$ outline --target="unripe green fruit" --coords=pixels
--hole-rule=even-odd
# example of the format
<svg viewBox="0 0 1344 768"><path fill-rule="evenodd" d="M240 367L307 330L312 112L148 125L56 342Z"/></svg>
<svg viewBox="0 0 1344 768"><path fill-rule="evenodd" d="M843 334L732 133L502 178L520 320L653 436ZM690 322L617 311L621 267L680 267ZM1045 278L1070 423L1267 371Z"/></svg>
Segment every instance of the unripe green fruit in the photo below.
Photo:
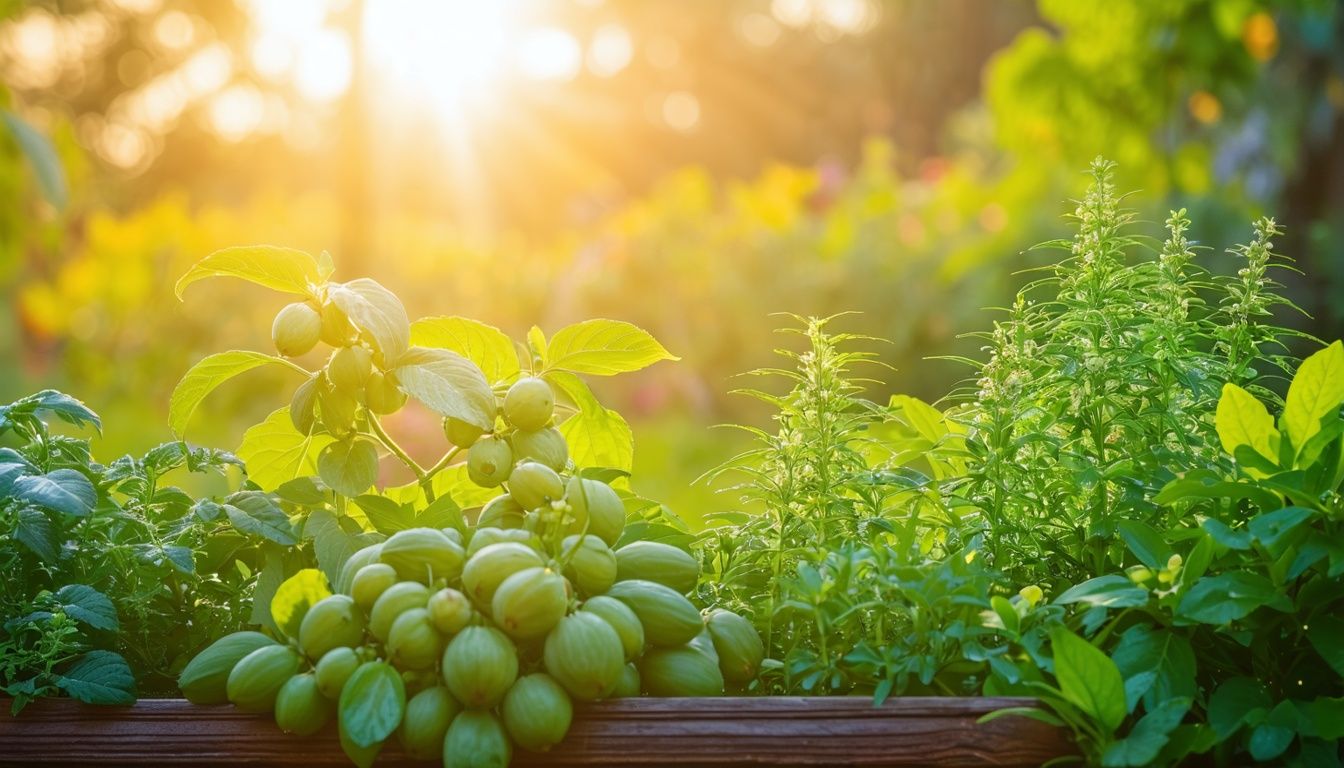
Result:
<svg viewBox="0 0 1344 768"><path fill-rule="evenodd" d="M505 634L494 628L481 626L469 626L457 634L448 644L442 656L442 672L444 680L455 698L470 709L489 709L498 704L518 675L518 658L516 648Z"/></svg>
<svg viewBox="0 0 1344 768"><path fill-rule="evenodd" d="M394 621L389 631L386 647L389 659L396 667L406 670L423 670L431 668L439 659L444 647L444 640L431 621L427 608L413 608L402 612Z"/></svg>
<svg viewBox="0 0 1344 768"><path fill-rule="evenodd" d="M316 660L321 658L334 647L354 647L362 643L365 626L364 613L357 608L352 597L338 594L326 597L314 604L303 617L299 633L299 645L309 659Z"/></svg>
<svg viewBox="0 0 1344 768"><path fill-rule="evenodd" d="M511 385L505 396L503 407L505 419L516 428L527 431L535 431L544 428L551 420L555 403L554 394L549 384L540 378L532 377L524 377Z"/></svg>
<svg viewBox="0 0 1344 768"><path fill-rule="evenodd" d="M616 556L600 538L594 535L572 535L565 538L562 543L560 560L567 563L564 569L564 573L583 595L594 595L604 593L615 583L618 571Z"/></svg>
<svg viewBox="0 0 1344 768"><path fill-rule="evenodd" d="M401 579L418 581L430 585L439 579L455 580L461 574L465 557L463 549L440 530L431 528L411 528L394 533L383 545L380 555L381 562L393 566Z"/></svg>
<svg viewBox="0 0 1344 768"><path fill-rule="evenodd" d="M512 747L504 728L497 718L489 712L468 710L463 712L453 719L443 742L443 768L507 768L512 758Z"/></svg>
<svg viewBox="0 0 1344 768"><path fill-rule="evenodd" d="M258 648L277 645L274 640L258 632L250 631L238 631L220 638L196 655L183 669L178 678L178 685L187 699L196 704L220 704L227 701L226 685L230 673L240 660Z"/></svg>
<svg viewBox="0 0 1344 768"><path fill-rule="evenodd" d="M386 590L375 602L371 611L368 626L369 630L379 641L386 642L392 624L402 612L415 608L423 608L427 604L430 593L426 586L417 582L404 581L396 584Z"/></svg>
<svg viewBox="0 0 1344 768"><path fill-rule="evenodd" d="M342 310L332 302L327 302L322 307L320 315L320 337L323 342L333 347L342 347L349 343L354 338L356 330Z"/></svg>
<svg viewBox="0 0 1344 768"><path fill-rule="evenodd" d="M348 558L342 566L336 580L336 592L344 594L351 594L353 581L358 571L369 564L378 562L382 546L382 541L359 549Z"/></svg>
<svg viewBox="0 0 1344 768"><path fill-rule="evenodd" d="M452 721L461 711L461 706L452 696L448 689L442 686L433 686L416 693L407 703L403 719L398 731L399 740L406 754L413 759L425 761L438 760L442 758L445 735Z"/></svg>
<svg viewBox="0 0 1344 768"><path fill-rule="evenodd" d="M297 673L302 662L298 653L287 645L271 645L256 649L240 660L230 672L226 685L227 699L241 710L251 713L264 713L272 711L280 689L290 677Z"/></svg>
<svg viewBox="0 0 1344 768"><path fill-rule="evenodd" d="M277 695L275 706L275 717L277 725L285 732L305 736L317 733L327 722L332 710L331 702L324 698L317 685L315 677L311 672L292 676L282 687Z"/></svg>
<svg viewBox="0 0 1344 768"><path fill-rule="evenodd" d="M469 479L478 486L489 488L497 487L510 477L513 461L511 448L504 439L493 436L485 436L476 441L467 452L467 466Z"/></svg>
<svg viewBox="0 0 1344 768"><path fill-rule="evenodd" d="M354 394L337 388L328 381L318 388L318 404L323 426L336 437L344 436L354 429L359 404Z"/></svg>
<svg viewBox="0 0 1344 768"><path fill-rule="evenodd" d="M515 501L511 495L506 493L493 499L483 507L477 521L477 527L484 528L518 529L522 527L526 511Z"/></svg>
<svg viewBox="0 0 1344 768"><path fill-rule="evenodd" d="M491 611L496 590L506 579L522 570L544 565L540 555L530 547L516 542L502 542L484 547L466 563L462 576L463 591L484 611Z"/></svg>
<svg viewBox="0 0 1344 768"><path fill-rule="evenodd" d="M446 417L443 422L443 428L446 437L451 444L459 448L468 449L475 444L486 430L474 424L452 417Z"/></svg>
<svg viewBox="0 0 1344 768"><path fill-rule="evenodd" d="M570 508L573 521L569 528L570 533L585 532L599 537L609 545L614 547L625 527L626 517L625 507L620 497L609 485L596 480L586 479L575 476L568 482L564 497Z"/></svg>
<svg viewBox="0 0 1344 768"><path fill-rule="evenodd" d="M390 373L385 374L378 371L373 371L365 383L364 394L364 401L369 410L375 414L382 415L394 413L402 408L408 400L407 395L400 388L395 376Z"/></svg>
<svg viewBox="0 0 1344 768"><path fill-rule="evenodd" d="M436 670L431 668L419 670L405 670L401 672L404 687L408 698L412 697L422 691L438 685L441 681Z"/></svg>
<svg viewBox="0 0 1344 768"><path fill-rule="evenodd" d="M590 701L606 697L614 690L625 664L621 641L614 629L596 614L580 611L563 618L546 639L543 652L543 660L546 670L576 699Z"/></svg>
<svg viewBox="0 0 1344 768"><path fill-rule="evenodd" d="M562 499L564 492L564 485L557 473L546 465L532 461L517 463L508 479L509 493L519 505L528 510L533 510L550 501Z"/></svg>
<svg viewBox="0 0 1344 768"><path fill-rule="evenodd" d="M541 637L551 630L565 614L568 603L564 578L558 573L546 567L534 567L513 574L501 583L492 598L492 618L507 634L516 639L523 640Z"/></svg>
<svg viewBox="0 0 1344 768"><path fill-rule="evenodd" d="M558 472L564 469L568 461L568 444L557 429L551 427L531 432L518 430L509 438L515 461L532 460L550 467Z"/></svg>
<svg viewBox="0 0 1344 768"><path fill-rule="evenodd" d="M618 581L606 594L624 602L638 617L644 628L647 642L655 646L670 647L684 645L704 629L703 619L693 604L683 595L664 585L642 580Z"/></svg>
<svg viewBox="0 0 1344 768"><path fill-rule="evenodd" d="M315 677L317 686L322 695L333 701L337 700L344 685L361 661L355 649L348 647L337 647L327 652L315 665Z"/></svg>
<svg viewBox="0 0 1344 768"><path fill-rule="evenodd" d="M621 641L626 661L632 661L643 652L645 644L645 635L643 626L634 612L626 604L615 598L607 595L598 595L589 598L581 605L581 610L595 614L607 622L617 633Z"/></svg>
<svg viewBox="0 0 1344 768"><path fill-rule="evenodd" d="M304 435L310 435L316 422L316 412L318 401L319 389L321 385L320 376L314 375L306 380L296 388L291 400L289 414L292 423L297 431Z"/></svg>
<svg viewBox="0 0 1344 768"><path fill-rule="evenodd" d="M288 357L296 357L304 354L313 349L320 337L321 325L321 316L310 304L300 302L290 304L281 309L274 319L272 331L273 340L277 350L282 355Z"/></svg>
<svg viewBox="0 0 1344 768"><path fill-rule="evenodd" d="M501 707L502 720L507 731L517 745L525 749L537 752L546 751L563 740L572 722L573 708L570 698L563 688L549 675L542 673L534 673L518 679L506 694Z"/></svg>
<svg viewBox="0 0 1344 768"><path fill-rule="evenodd" d="M365 384L373 370L371 352L363 346L345 346L337 349L332 355L326 367L326 375L329 382L339 391L357 399L362 396Z"/></svg>
<svg viewBox="0 0 1344 768"><path fill-rule="evenodd" d="M635 541L617 550L615 556L618 566L616 580L640 579L663 584L684 595L694 589L698 581L700 570L698 561L689 553L677 547L660 542L648 541Z"/></svg>
<svg viewBox="0 0 1344 768"><path fill-rule="evenodd" d="M706 624L718 657L719 667L726 681L737 683L747 683L755 677L764 658L764 645L758 633L750 621L731 611L716 608L707 615Z"/></svg>
<svg viewBox="0 0 1344 768"><path fill-rule="evenodd" d="M719 663L719 657L707 628L705 628L687 643L686 647L694 649L705 655L717 664Z"/></svg>
<svg viewBox="0 0 1344 768"><path fill-rule="evenodd" d="M472 557L483 548L492 544L506 542L513 542L533 547L536 539L535 535L529 531L518 529L503 529L495 527L477 527L474 532L467 550L468 558Z"/></svg>
<svg viewBox="0 0 1344 768"><path fill-rule="evenodd" d="M639 662L639 672L643 686L650 695L664 697L701 697L722 695L724 691L724 680L716 662L712 659L694 648L682 646L673 648L656 648L648 652Z"/></svg>
<svg viewBox="0 0 1344 768"><path fill-rule="evenodd" d="M634 663L627 663L624 668L620 679L610 698L633 698L640 696L641 686L641 681L638 669Z"/></svg>
<svg viewBox="0 0 1344 768"><path fill-rule="evenodd" d="M399 580L396 570L392 566L385 563L375 562L360 568L351 582L350 592L357 606L366 613L370 611L379 596Z"/></svg>
<svg viewBox="0 0 1344 768"><path fill-rule="evenodd" d="M427 607L431 621L436 629L442 634L449 637L460 631L471 621L475 612L468 598L460 591L450 588L444 588L431 595Z"/></svg>

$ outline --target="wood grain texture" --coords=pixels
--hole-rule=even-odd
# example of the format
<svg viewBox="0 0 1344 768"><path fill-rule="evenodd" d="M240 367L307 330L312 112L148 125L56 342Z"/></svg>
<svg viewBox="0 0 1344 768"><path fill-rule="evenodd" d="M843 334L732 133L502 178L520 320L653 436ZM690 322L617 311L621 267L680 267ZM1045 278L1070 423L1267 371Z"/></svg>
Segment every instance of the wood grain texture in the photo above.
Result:
<svg viewBox="0 0 1344 768"><path fill-rule="evenodd" d="M1003 707L1030 705L1029 699L895 697L876 709L863 697L763 697L743 698L622 699L580 707L566 742L544 756L517 752L515 766L705 766L730 765L855 766L1034 766L1073 751L1063 732L1029 718L1005 717L980 725L977 718ZM91 707L67 700L43 700L31 704L17 717L0 716L0 765L348 765L332 729L305 739L282 734L269 717L242 714L230 706L196 706L182 700L144 700L128 708ZM408 762L390 745L376 765L425 765Z"/></svg>

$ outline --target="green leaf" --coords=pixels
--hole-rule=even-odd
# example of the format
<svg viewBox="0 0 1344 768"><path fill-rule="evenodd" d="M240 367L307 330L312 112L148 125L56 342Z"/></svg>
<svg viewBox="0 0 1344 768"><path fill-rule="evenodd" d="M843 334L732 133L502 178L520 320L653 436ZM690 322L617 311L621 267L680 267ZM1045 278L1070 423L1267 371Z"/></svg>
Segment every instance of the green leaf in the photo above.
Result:
<svg viewBox="0 0 1344 768"><path fill-rule="evenodd" d="M1272 550L1281 538L1317 515L1313 510L1303 507L1290 506L1270 512L1263 513L1251 518L1248 524L1249 533L1263 545Z"/></svg>
<svg viewBox="0 0 1344 768"><path fill-rule="evenodd" d="M191 417L201 402L216 388L226 381L240 374L258 367L270 364L281 364L296 370L302 370L282 358L253 351L234 350L208 356L197 363L179 381L170 397L169 424L174 433L181 438Z"/></svg>
<svg viewBox="0 0 1344 768"><path fill-rule="evenodd" d="M1311 619L1306 632L1308 641L1325 662L1340 676L1344 676L1344 618L1333 615L1323 614Z"/></svg>
<svg viewBox="0 0 1344 768"><path fill-rule="evenodd" d="M1179 724L1190 707L1192 699L1187 696L1166 700L1151 710L1139 721L1125 738L1112 743L1106 749L1102 758L1102 766L1124 768L1135 766L1141 767L1151 765L1158 754L1168 741L1171 733Z"/></svg>
<svg viewBox="0 0 1344 768"><path fill-rule="evenodd" d="M455 418L488 430L493 428L497 409L495 396L484 374L470 360L451 350L414 347L398 359L394 372L404 391L440 415Z"/></svg>
<svg viewBox="0 0 1344 768"><path fill-rule="evenodd" d="M338 709L340 727L351 742L360 747L370 747L383 741L395 731L402 719L405 708L405 688L400 674L389 664L377 661L363 663L351 675L340 693Z"/></svg>
<svg viewBox="0 0 1344 768"><path fill-rule="evenodd" d="M1193 698L1197 693L1195 684L1196 658L1188 640L1183 635L1164 629L1153 629L1143 624L1136 624L1122 635L1112 655L1113 660L1125 681L1127 706L1131 712L1141 698L1149 711L1165 701L1182 697Z"/></svg>
<svg viewBox="0 0 1344 768"><path fill-rule="evenodd" d="M84 703L102 705L129 705L135 702L135 684L132 672L122 656L114 652L103 650L94 650L83 655L68 669L56 677L57 685L71 697Z"/></svg>
<svg viewBox="0 0 1344 768"><path fill-rule="evenodd" d="M324 509L316 509L309 514L305 523L304 536L312 539L314 552L318 566L330 583L334 584L345 561L364 544L359 539L344 530L334 514Z"/></svg>
<svg viewBox="0 0 1344 768"><path fill-rule="evenodd" d="M1056 675L1063 697L1095 720L1107 734L1113 733L1123 721L1126 714L1123 680L1114 662L1092 644L1063 627L1058 627L1050 633Z"/></svg>
<svg viewBox="0 0 1344 768"><path fill-rule="evenodd" d="M1223 448L1229 455L1234 454L1239 446L1249 446L1262 456L1273 460L1277 455L1276 444L1278 436L1272 417L1264 405L1249 392L1233 383L1226 383L1216 408L1215 425Z"/></svg>
<svg viewBox="0 0 1344 768"><path fill-rule="evenodd" d="M1140 562L1152 569L1164 568L1171 554L1170 548L1156 530L1143 522L1131 520L1122 520L1117 523L1117 530Z"/></svg>
<svg viewBox="0 0 1344 768"><path fill-rule="evenodd" d="M597 375L609 375L638 370L661 360L680 360L668 352L647 332L627 322L604 319L593 319L566 326L554 335L546 348L545 367L546 371L565 371Z"/></svg>
<svg viewBox="0 0 1344 768"><path fill-rule="evenodd" d="M369 494L355 497L352 500L365 514L375 530L388 535L403 530L414 527L412 511L406 506L384 496Z"/></svg>
<svg viewBox="0 0 1344 768"><path fill-rule="evenodd" d="M309 609L319 601L331 595L326 577L317 568L307 568L299 571L281 583L270 603L270 613L275 626L289 638L297 639L301 622Z"/></svg>
<svg viewBox="0 0 1344 768"><path fill-rule="evenodd" d="M416 346L448 349L463 356L480 368L489 383L496 383L512 379L520 370L518 355L510 338L497 328L471 319L454 316L439 316L420 319L411 324L411 344Z"/></svg>
<svg viewBox="0 0 1344 768"><path fill-rule="evenodd" d="M1314 434L1319 431L1322 418L1337 413L1344 400L1344 345L1337 341L1303 361L1290 384L1280 422L1282 428L1288 435L1295 450L1300 450Z"/></svg>
<svg viewBox="0 0 1344 768"><path fill-rule="evenodd" d="M395 295L375 281L367 278L361 278L346 283L328 285L328 296L347 316L353 325L367 333L386 361L398 360L409 349L410 325L404 306Z"/></svg>
<svg viewBox="0 0 1344 768"><path fill-rule="evenodd" d="M99 416L78 399L53 389L47 389L27 396L6 406L0 406L0 431L4 430L10 422L24 416L39 417L45 414L54 415L66 422L80 427L89 422L101 433L102 426Z"/></svg>
<svg viewBox="0 0 1344 768"><path fill-rule="evenodd" d="M1271 761L1283 754L1291 744L1296 735L1295 731L1291 727L1269 723L1261 723L1252 729L1251 736L1248 743L1250 754L1255 760L1263 763Z"/></svg>
<svg viewBox="0 0 1344 768"><path fill-rule="evenodd" d="M319 476L330 488L347 497L357 496L365 491L375 483L378 477L379 463L377 449L371 441L359 438L352 438L330 443L319 455L317 465Z"/></svg>
<svg viewBox="0 0 1344 768"><path fill-rule="evenodd" d="M14 529L14 538L25 545L44 562L53 563L58 557L58 547L60 543L57 539L47 515L39 509L28 507L20 510L17 524Z"/></svg>
<svg viewBox="0 0 1344 768"><path fill-rule="evenodd" d="M1064 605L1075 603L1112 608L1135 607L1145 605L1148 600L1148 591L1136 585L1125 576L1117 574L1110 574L1085 581L1067 590L1051 601L1055 604Z"/></svg>
<svg viewBox="0 0 1344 768"><path fill-rule="evenodd" d="M64 209L68 201L68 191L64 171L54 147L46 137L21 118L9 110L0 110L0 116L31 165L43 194L51 205L58 209Z"/></svg>
<svg viewBox="0 0 1344 768"><path fill-rule="evenodd" d="M249 478L264 490L272 490L289 481L315 473L317 455L334 439L326 434L303 435L295 429L290 419L288 406L272 412L263 422L247 429L236 454L246 463Z"/></svg>
<svg viewBox="0 0 1344 768"><path fill-rule="evenodd" d="M292 546L298 542L287 514L273 500L263 493L252 491L242 491L233 494L226 498L222 507L234 528L241 532L259 536L284 546Z"/></svg>
<svg viewBox="0 0 1344 768"><path fill-rule="evenodd" d="M1210 698L1207 710L1208 720L1218 737L1219 741L1224 741L1229 738L1249 719L1254 717L1258 720L1271 705L1272 701L1264 686L1258 681L1249 678L1241 677L1228 679L1217 688Z"/></svg>
<svg viewBox="0 0 1344 768"><path fill-rule="evenodd" d="M500 494L501 488L483 488L470 480L465 463L460 463L448 467L436 475L433 480L433 487L437 496L442 497L447 496L463 508L482 506ZM411 490L418 490L418 484L411 484Z"/></svg>
<svg viewBox="0 0 1344 768"><path fill-rule="evenodd" d="M224 276L236 277L274 290L316 298L317 288L323 281L316 259L309 254L295 249L264 245L225 248L214 252L195 264L176 284L175 293L180 300L185 288L197 281L211 277Z"/></svg>
<svg viewBox="0 0 1344 768"><path fill-rule="evenodd" d="M1291 607L1287 598L1265 577L1245 571L1232 571L1199 579L1183 597L1177 609L1178 617L1190 621L1215 625L1221 625L1243 618L1260 607L1268 607L1285 612Z"/></svg>
<svg viewBox="0 0 1344 768"><path fill-rule="evenodd" d="M63 587L56 592L55 596L66 615L99 630L116 631L119 627L117 612L114 605L108 597L90 586L79 584L71 584Z"/></svg>
<svg viewBox="0 0 1344 768"><path fill-rule="evenodd" d="M627 423L617 412L603 407L580 378L570 373L553 371L545 376L571 399L580 410L560 424L559 430L568 443L571 458L578 467L608 467L629 472L633 464L633 435Z"/></svg>
<svg viewBox="0 0 1344 768"><path fill-rule="evenodd" d="M258 572L253 593L253 603L249 623L264 625L278 631L271 614L270 604L284 579L284 570L283 549L273 543L264 543L261 549L264 560L264 564Z"/></svg>
<svg viewBox="0 0 1344 768"><path fill-rule="evenodd" d="M32 504L75 517L83 517L91 512L97 500L97 492L93 484L85 475L74 469L56 469L44 475L33 475L16 478L11 488L14 497Z"/></svg>

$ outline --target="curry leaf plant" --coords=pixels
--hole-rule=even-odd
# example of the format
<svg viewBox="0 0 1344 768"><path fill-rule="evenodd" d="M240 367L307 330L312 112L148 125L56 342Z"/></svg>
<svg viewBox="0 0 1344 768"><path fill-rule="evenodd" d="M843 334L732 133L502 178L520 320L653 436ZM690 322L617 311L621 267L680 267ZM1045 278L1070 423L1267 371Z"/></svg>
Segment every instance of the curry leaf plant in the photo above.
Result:
<svg viewBox="0 0 1344 768"><path fill-rule="evenodd" d="M1223 384L1232 383L1272 399L1271 380L1292 365L1283 345L1290 332L1272 323L1275 309L1295 309L1277 294L1272 270L1287 268L1271 247L1278 229L1271 218L1256 222L1252 241L1230 252L1240 266L1233 277L1200 268L1185 210L1174 211L1166 222L1167 238L1154 259L1146 256L1131 212L1123 208L1112 182L1113 164L1099 159L1092 167L1092 186L1073 214L1079 230L1072 240L1045 244L1065 253L1048 275L1023 288L1006 318L983 336L989 356L972 391L962 393L955 417L969 429L966 444L970 469L958 493L977 510L989 562L1019 583L1065 584L1125 563L1124 544L1148 540L1176 518L1153 501L1157 491L1184 471L1226 468L1214 429L1213 408Z"/></svg>

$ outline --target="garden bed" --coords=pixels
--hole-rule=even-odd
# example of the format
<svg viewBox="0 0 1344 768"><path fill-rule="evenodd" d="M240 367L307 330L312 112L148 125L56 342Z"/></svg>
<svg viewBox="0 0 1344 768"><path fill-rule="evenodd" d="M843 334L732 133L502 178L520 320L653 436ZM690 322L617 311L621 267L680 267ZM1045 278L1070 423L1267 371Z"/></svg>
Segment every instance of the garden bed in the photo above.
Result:
<svg viewBox="0 0 1344 768"><path fill-rule="evenodd" d="M895 697L876 709L867 697L762 697L758 698L646 698L615 700L586 706L578 712L566 741L544 757L517 751L514 765L828 765L1035 766L1073 751L1064 733L1027 717L1006 717L978 725L978 718L1000 708L1030 704L1028 699ZM126 708L92 707L62 698L32 702L17 718L0 718L0 764L90 765L209 764L348 765L332 728L304 740L281 733L270 717L244 714L230 706L202 707L180 700L144 700ZM409 764L390 748L379 765Z"/></svg>

